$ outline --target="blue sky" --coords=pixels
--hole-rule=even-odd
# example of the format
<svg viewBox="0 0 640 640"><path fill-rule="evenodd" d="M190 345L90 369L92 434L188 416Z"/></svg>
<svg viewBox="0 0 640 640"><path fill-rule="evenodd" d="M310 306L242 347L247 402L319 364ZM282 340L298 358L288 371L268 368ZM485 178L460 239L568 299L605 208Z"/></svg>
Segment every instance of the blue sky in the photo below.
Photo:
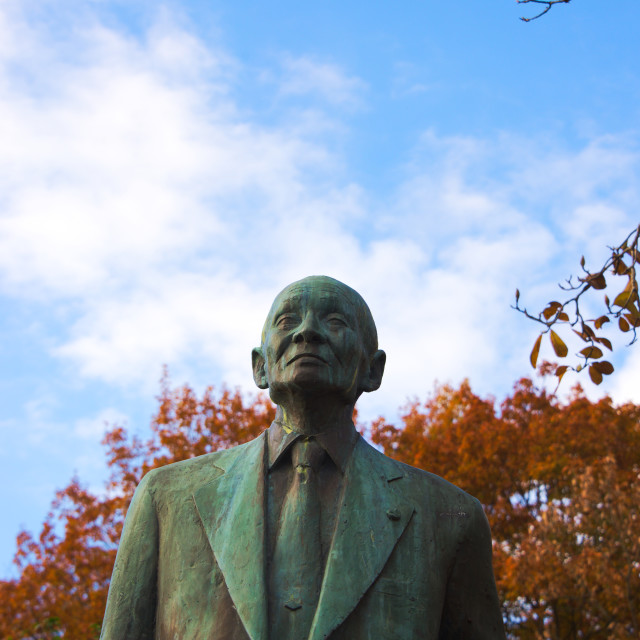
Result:
<svg viewBox="0 0 640 640"><path fill-rule="evenodd" d="M196 2L5 0L0 4L0 470L1 477L0 574L9 576L19 528L38 529L56 489L66 485L74 472L98 491L106 475L101 439L107 421L144 433L152 414L163 363L176 383L231 385L253 393L249 362L271 299L286 283L313 273L332 275L357 288L370 303L389 362L381 390L361 400L363 417L394 416L408 397L426 397L436 381L458 383L467 376L476 392L503 397L518 377L529 374L528 355L537 329L509 308L516 286L531 309L557 296L555 283L574 272L581 254L593 265L639 221L640 129L639 4L634 0L576 0L527 25L517 19L533 12L511 1L405 2ZM637 349L619 349L613 358L618 373L592 394L610 393L616 401L640 400L640 357Z"/></svg>

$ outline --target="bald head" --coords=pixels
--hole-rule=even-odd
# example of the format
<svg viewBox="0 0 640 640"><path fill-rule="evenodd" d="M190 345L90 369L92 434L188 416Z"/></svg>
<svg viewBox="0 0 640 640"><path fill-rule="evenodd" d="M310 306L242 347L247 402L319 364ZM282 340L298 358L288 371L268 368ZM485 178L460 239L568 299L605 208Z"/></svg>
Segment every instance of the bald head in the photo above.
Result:
<svg viewBox="0 0 640 640"><path fill-rule="evenodd" d="M321 289L330 290L342 297L350 304L356 317L363 344L368 354L373 355L378 348L377 330L370 310L366 302L359 293L347 285L331 277L319 275L320 276L309 276L286 286L275 298L263 327L261 339L261 344L264 345L266 333L273 320L273 315L280 306L283 300L290 296L308 296L313 292Z"/></svg>
<svg viewBox="0 0 640 640"><path fill-rule="evenodd" d="M277 404L292 403L296 397L323 397L323 402L336 403L340 406L353 405L362 391L373 391L379 387L382 379L386 357L377 347L377 331L370 311L364 300L355 290L332 278L324 276L311 276L290 284L277 295L269 312L263 329L261 346L252 351L252 364L256 383L259 388L268 389L272 400Z"/></svg>

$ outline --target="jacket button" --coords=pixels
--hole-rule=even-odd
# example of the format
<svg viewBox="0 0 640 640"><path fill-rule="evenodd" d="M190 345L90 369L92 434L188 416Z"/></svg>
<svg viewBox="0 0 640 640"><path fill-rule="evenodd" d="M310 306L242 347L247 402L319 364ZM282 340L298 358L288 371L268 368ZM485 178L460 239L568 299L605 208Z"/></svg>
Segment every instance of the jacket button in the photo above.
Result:
<svg viewBox="0 0 640 640"><path fill-rule="evenodd" d="M396 521L400 520L401 516L401 515L398 509L388 509L386 513L387 517L392 521Z"/></svg>
<svg viewBox="0 0 640 640"><path fill-rule="evenodd" d="M296 611L302 607L302 605L298 600L291 598L283 605L287 608L292 611Z"/></svg>

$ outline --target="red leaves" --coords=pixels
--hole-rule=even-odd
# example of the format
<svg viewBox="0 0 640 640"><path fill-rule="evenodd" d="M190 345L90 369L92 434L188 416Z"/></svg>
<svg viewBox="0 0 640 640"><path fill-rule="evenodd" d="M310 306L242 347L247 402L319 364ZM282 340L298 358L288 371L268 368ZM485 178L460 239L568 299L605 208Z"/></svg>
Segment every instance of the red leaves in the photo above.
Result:
<svg viewBox="0 0 640 640"><path fill-rule="evenodd" d="M586 282L591 285L594 289L599 290L605 289L607 285L606 280L603 274L598 273L598 274L589 275L586 279Z"/></svg>

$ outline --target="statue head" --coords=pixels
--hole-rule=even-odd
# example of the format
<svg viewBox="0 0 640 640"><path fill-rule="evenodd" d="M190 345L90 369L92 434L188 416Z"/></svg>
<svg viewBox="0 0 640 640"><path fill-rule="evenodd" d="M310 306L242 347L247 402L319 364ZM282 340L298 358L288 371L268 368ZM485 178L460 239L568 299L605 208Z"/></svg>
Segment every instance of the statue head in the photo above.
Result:
<svg viewBox="0 0 640 640"><path fill-rule="evenodd" d="M375 323L366 302L356 291L335 279L325 276L311 276L288 285L276 296L263 327L261 345L252 352L254 379L259 388L268 389L272 400L277 403L291 391L315 395L338 396L348 404L354 404L361 393L375 390L380 386L386 358L385 353L378 349Z"/></svg>

